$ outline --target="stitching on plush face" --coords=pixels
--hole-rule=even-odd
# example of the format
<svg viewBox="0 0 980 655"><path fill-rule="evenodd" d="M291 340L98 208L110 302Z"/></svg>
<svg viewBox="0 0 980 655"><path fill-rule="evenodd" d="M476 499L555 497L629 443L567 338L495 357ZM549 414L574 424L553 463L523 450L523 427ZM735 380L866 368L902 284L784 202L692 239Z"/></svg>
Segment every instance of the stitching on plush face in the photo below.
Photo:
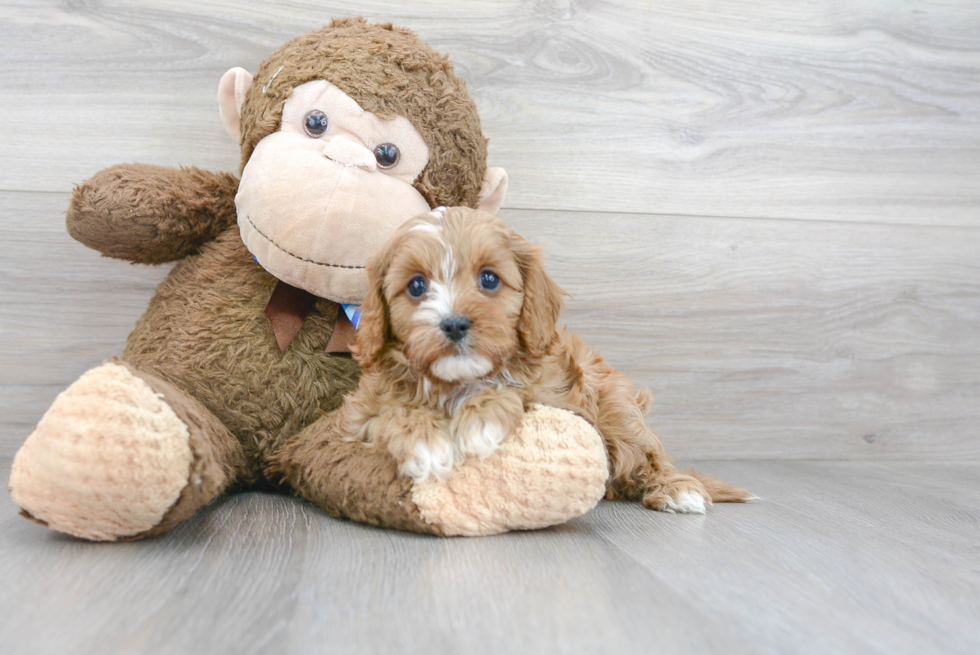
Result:
<svg viewBox="0 0 980 655"><path fill-rule="evenodd" d="M285 249L261 231L249 217L247 214L243 216L249 224L255 231L260 236L283 253L298 260L308 263L326 267L349 269L362 269L366 268L365 266L349 265L343 265L320 262L299 256Z"/></svg>

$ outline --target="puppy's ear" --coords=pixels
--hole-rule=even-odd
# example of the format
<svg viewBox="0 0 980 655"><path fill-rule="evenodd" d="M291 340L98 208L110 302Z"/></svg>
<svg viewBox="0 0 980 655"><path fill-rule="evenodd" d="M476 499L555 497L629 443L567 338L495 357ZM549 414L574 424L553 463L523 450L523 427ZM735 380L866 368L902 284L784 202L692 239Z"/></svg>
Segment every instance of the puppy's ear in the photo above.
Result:
<svg viewBox="0 0 980 655"><path fill-rule="evenodd" d="M377 360L390 337L389 314L383 287L384 280L391 262L394 250L390 244L386 244L368 260L367 275L368 281L367 292L361 307L361 316L357 332L356 342L352 347L352 355L362 368L367 368Z"/></svg>
<svg viewBox="0 0 980 655"><path fill-rule="evenodd" d="M518 323L518 331L523 346L528 353L537 356L543 355L556 334L558 318L564 306L563 296L565 292L552 279L544 269L543 249L539 246L529 242L514 233L511 238L511 248L516 258L523 280L524 299Z"/></svg>

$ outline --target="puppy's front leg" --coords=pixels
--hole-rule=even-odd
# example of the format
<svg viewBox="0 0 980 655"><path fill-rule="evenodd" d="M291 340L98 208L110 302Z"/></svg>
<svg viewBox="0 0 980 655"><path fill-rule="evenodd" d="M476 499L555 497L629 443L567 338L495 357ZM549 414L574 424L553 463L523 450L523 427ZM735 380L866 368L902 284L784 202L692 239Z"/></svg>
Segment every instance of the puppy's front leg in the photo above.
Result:
<svg viewBox="0 0 980 655"><path fill-rule="evenodd" d="M520 423L524 415L524 403L520 395L514 389L498 389L488 388L482 390L469 398L460 405L453 414L450 423L450 431L455 440L455 445L461 456L474 455L483 459L497 450L503 441Z"/></svg>
<svg viewBox="0 0 980 655"><path fill-rule="evenodd" d="M420 481L432 475L441 480L448 478L452 470L454 462L453 440L449 433L446 419L440 412L424 407L388 406L381 409L372 426L381 436L380 441L386 444L389 451L399 464L399 474Z"/></svg>

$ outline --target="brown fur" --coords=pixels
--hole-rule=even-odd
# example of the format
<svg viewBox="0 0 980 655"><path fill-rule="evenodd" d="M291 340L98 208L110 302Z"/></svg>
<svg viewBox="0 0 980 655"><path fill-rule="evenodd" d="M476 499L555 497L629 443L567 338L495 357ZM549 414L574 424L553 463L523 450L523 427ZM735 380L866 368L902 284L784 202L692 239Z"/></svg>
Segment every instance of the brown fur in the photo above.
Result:
<svg viewBox="0 0 980 655"><path fill-rule="evenodd" d="M298 494L337 517L346 517L362 523L428 534L442 535L439 526L424 522L412 500L412 480L398 476L397 465L391 457L380 455L378 450L345 440L337 426L336 413L318 419L271 456L276 468Z"/></svg>
<svg viewBox="0 0 980 655"><path fill-rule="evenodd" d="M527 407L539 403L573 411L594 425L604 440L610 463L608 498L639 500L652 509L674 510L677 493L688 492L701 495L706 501L746 501L752 495L726 483L676 470L667 458L662 444L643 419L653 399L648 390L638 389L576 335L556 329L564 294L544 270L541 249L519 237L496 217L486 213L460 208L447 211L441 219L428 214L404 224L368 264L369 286L355 355L365 371L358 389L346 398L338 422L351 437L387 446L404 471L415 470L411 460L420 441L430 447L454 443L466 453L465 436L469 427L494 424L506 435L519 424ZM406 292L408 281L421 274L429 282L431 294L438 284L452 290L452 310L473 322L461 347L445 337L426 305L428 295L416 300ZM447 382L437 367L446 357L485 357L491 367L469 379ZM482 270L497 272L502 284L494 291L481 290L476 281ZM455 273L447 278L447 261L453 263Z"/></svg>
<svg viewBox="0 0 980 655"><path fill-rule="evenodd" d="M338 407L344 394L355 386L360 372L357 363L346 357L328 355L325 351L339 307L334 303L319 299L286 353L281 353L264 310L277 280L251 259L234 226L203 247L200 253L181 260L159 287L148 308L128 340L123 359L140 370L155 374L203 403L239 440L249 463L249 482L260 481L264 458L285 440L318 418L320 413Z"/></svg>
<svg viewBox="0 0 980 655"><path fill-rule="evenodd" d="M106 256L147 264L156 264L182 259L236 223L235 198L239 180L228 173L214 173L191 167L177 169L143 164L128 164L105 169L75 188L66 221L69 235Z"/></svg>
<svg viewBox="0 0 980 655"><path fill-rule="evenodd" d="M365 521L431 532L409 506L399 504L404 485L386 489L389 458L374 451L367 454L340 442L340 438L317 422L323 413L339 407L343 395L355 387L361 370L353 359L325 353L338 311L337 304L319 299L286 353L280 352L264 310L277 281L257 264L242 243L236 223L234 199L238 181L230 174L133 164L106 169L75 189L67 215L68 230L76 239L106 255L146 264L180 260L160 286L129 338L123 358L135 371L172 387L175 406L197 405L228 431L240 448L210 448L213 467L201 469L205 485L218 491L230 486L294 484L294 488L328 509ZM278 129L282 105L295 86L314 79L329 79L365 108L382 116L407 115L426 139L431 151L430 162L415 185L431 204L476 203L486 168L486 148L475 106L448 61L406 30L346 18L281 46L261 67L243 108L242 164L246 163L258 140ZM318 460L313 445L296 445L288 453L282 445L308 427L314 431L311 444L337 439L339 449L329 462ZM190 515L210 498L193 494L177 505L161 530ZM362 479L380 485L351 494L350 483ZM311 487L312 467L323 464L322 479ZM300 463L288 455L313 458ZM210 447L203 443L194 458ZM234 471L231 481L221 471Z"/></svg>
<svg viewBox="0 0 980 655"><path fill-rule="evenodd" d="M158 377L137 369L130 365L123 364L135 375L141 378L161 396L187 427L192 455L189 474L190 482L181 492L179 499L158 524L145 533L126 538L132 540L163 533L190 517L202 506L229 489L236 481L241 479L246 467L246 461L240 443L217 418L197 401L187 396Z"/></svg>
<svg viewBox="0 0 980 655"><path fill-rule="evenodd" d="M296 38L282 46L260 66L242 107L242 170L261 139L279 130L283 105L294 88L309 81L324 79L334 84L353 99L365 110L384 118L407 116L430 148L430 161L414 185L431 207L458 205L475 207L486 170L487 142L483 136L475 104L467 93L465 82L454 74L452 64L446 56L438 54L409 30L386 24L371 24L360 18L336 19L320 30Z"/></svg>

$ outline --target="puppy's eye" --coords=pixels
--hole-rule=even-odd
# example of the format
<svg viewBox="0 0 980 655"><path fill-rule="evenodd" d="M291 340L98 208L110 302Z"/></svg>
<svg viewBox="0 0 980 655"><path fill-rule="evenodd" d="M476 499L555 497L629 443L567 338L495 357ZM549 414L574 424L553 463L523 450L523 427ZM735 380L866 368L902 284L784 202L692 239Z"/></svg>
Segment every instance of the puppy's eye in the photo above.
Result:
<svg viewBox="0 0 980 655"><path fill-rule="evenodd" d="M407 287L408 294L413 298L419 298L423 296L427 289L427 284L425 278L420 275L411 279Z"/></svg>
<svg viewBox="0 0 980 655"><path fill-rule="evenodd" d="M327 132L329 125L328 117L321 111L317 110L313 110L307 114L304 120L304 128L307 134L313 138L318 138Z"/></svg>
<svg viewBox="0 0 980 655"><path fill-rule="evenodd" d="M386 169L394 167L399 162L400 154L398 147L390 143L384 143L377 146L374 150L374 154L379 168Z"/></svg>
<svg viewBox="0 0 980 655"><path fill-rule="evenodd" d="M500 279L497 274L490 270L484 270L480 273L479 284L480 288L484 290L491 291L496 290L500 284Z"/></svg>

